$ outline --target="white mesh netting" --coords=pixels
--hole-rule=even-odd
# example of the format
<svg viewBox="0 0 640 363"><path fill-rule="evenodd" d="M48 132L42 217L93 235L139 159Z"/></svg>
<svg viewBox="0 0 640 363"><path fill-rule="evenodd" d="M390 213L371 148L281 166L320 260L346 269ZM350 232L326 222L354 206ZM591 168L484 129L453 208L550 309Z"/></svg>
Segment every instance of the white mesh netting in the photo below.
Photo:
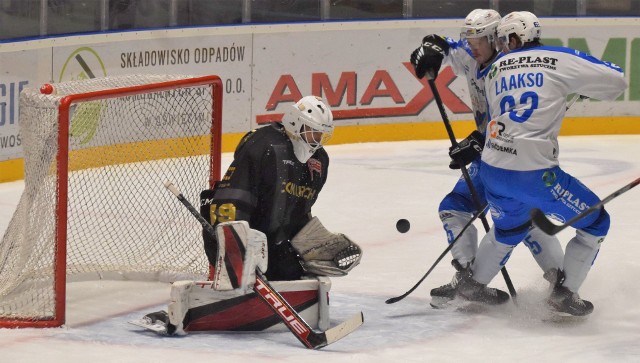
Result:
<svg viewBox="0 0 640 363"><path fill-rule="evenodd" d="M200 225L163 185L166 180L172 181L194 205L198 204L200 190L208 188L212 158L211 154L212 102L212 86L207 85L186 87L76 103L72 104L69 128L67 226L67 276L71 279L105 278L170 280L189 276L204 280L208 271L208 263L202 245ZM45 95L34 89L23 90L20 101L20 125L25 161L25 189L0 245L0 319L48 319L55 312L54 259L57 248L55 234L58 218L56 211L58 184L56 157L58 150L58 104L65 95L169 81L188 77L143 75L111 77L55 84L55 94Z"/></svg>

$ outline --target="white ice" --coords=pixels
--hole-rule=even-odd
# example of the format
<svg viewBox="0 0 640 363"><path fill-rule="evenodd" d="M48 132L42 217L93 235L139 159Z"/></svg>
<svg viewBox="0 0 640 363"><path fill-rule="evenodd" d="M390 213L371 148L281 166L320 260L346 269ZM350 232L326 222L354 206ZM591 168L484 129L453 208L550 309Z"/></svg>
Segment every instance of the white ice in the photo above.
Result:
<svg viewBox="0 0 640 363"><path fill-rule="evenodd" d="M447 255L414 293L396 304L387 305L384 300L407 291L424 274L446 247L445 236L437 215L437 206L459 176L459 171L448 170L447 140L328 146L331 159L329 179L313 212L329 230L345 233L364 248L363 262L346 277L332 279L331 318L334 325L361 310L365 317L365 324L351 335L319 351L306 350L288 331L269 333L202 333L179 337L157 337L125 322L165 306L170 288L165 284L103 281L69 283L67 302L67 324L62 328L38 329L0 329L0 361L7 362L277 362L567 362L640 362L640 242L638 222L640 214L640 188L632 190L606 205L612 217L611 230L587 279L580 291L581 296L593 302L596 310L585 322L566 324L551 323L541 319L543 302L548 286L526 247L519 245L506 266L518 293L518 303L483 311L436 310L429 307L429 290L449 281L453 273ZM561 137L561 166L603 197L640 176L640 138L636 135L621 136ZM23 188L23 182L0 183L0 233L4 232ZM411 221L411 230L405 234L396 232L395 223L400 217ZM559 235L564 247L574 230L568 228ZM506 290L505 282L499 274L490 285ZM230 161L230 154L224 154L225 168Z"/></svg>

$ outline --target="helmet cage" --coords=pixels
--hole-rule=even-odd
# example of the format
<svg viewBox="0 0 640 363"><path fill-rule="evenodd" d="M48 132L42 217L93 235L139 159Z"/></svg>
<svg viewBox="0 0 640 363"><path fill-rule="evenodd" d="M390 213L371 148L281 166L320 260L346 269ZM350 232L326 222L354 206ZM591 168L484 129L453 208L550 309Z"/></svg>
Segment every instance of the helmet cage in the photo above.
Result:
<svg viewBox="0 0 640 363"><path fill-rule="evenodd" d="M319 149L326 145L333 133L334 127L332 114L330 110L320 98L315 96L306 96L290 107L285 113L282 120L285 130L294 145L294 151L296 155L301 162L305 162Z"/></svg>

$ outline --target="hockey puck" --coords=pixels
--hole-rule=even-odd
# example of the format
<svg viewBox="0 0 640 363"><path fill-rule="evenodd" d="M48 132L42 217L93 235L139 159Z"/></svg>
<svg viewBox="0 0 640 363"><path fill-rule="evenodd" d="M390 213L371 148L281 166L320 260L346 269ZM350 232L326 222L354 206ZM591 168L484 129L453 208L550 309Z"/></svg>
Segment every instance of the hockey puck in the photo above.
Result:
<svg viewBox="0 0 640 363"><path fill-rule="evenodd" d="M404 219L399 219L396 224L396 229L401 233L405 233L409 231L410 227L410 223L408 220Z"/></svg>

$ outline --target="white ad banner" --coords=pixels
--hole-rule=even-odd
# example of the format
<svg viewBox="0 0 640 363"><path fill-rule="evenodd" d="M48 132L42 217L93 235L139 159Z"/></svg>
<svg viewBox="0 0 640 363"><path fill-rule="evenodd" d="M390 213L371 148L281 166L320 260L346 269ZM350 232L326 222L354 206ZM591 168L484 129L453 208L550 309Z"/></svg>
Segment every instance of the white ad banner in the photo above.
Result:
<svg viewBox="0 0 640 363"><path fill-rule="evenodd" d="M53 53L53 78L56 82L116 75L133 74L174 74L200 76L205 75L218 75L222 80L224 89L223 104L224 114L223 133L245 132L250 119L251 85L251 62L252 56L251 35L227 35L225 36L197 36L186 38L173 38L140 40L54 48Z"/></svg>
<svg viewBox="0 0 640 363"><path fill-rule="evenodd" d="M458 38L461 20L409 20L383 22L299 24L216 27L77 36L3 45L0 50L3 73L0 78L0 161L21 157L21 140L18 129L17 98L21 88L52 82L127 74L179 74L196 76L214 74L221 77L224 86L223 133L243 133L265 122L279 120L286 107L304 95L313 94L323 96L332 107L337 126L422 122L440 122L440 116L426 81L416 79L408 61L410 53L418 46L425 35L433 33ZM576 117L586 117L638 115L640 94L640 19L543 19L543 42L548 45L570 46L619 65L626 71L629 88L621 98L613 102L580 101L566 115ZM449 67L444 67L435 81L451 120L472 120L466 81L456 76Z"/></svg>

